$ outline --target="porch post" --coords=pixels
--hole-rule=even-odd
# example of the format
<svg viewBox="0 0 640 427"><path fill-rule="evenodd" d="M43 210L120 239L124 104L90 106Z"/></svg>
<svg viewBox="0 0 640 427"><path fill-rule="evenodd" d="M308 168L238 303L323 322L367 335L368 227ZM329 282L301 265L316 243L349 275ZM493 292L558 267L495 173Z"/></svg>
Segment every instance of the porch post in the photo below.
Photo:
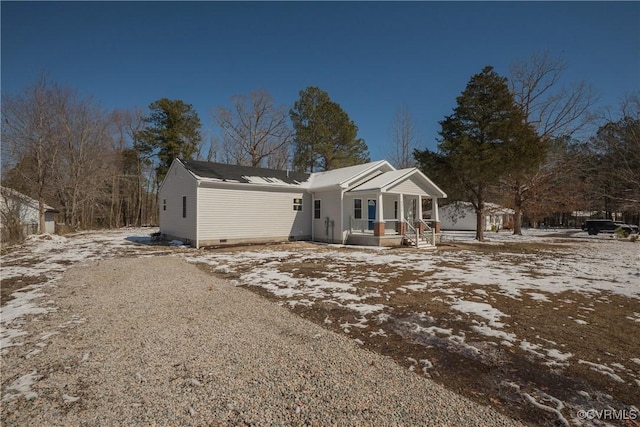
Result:
<svg viewBox="0 0 640 427"><path fill-rule="evenodd" d="M380 191L377 198L377 204L376 221L374 224L374 236L383 236L385 233L385 223L383 215L384 210L383 207L383 195Z"/></svg>
<svg viewBox="0 0 640 427"><path fill-rule="evenodd" d="M437 196L432 199L432 217L434 225L434 229L436 233L440 233L440 232L439 209Z"/></svg>
<svg viewBox="0 0 640 427"><path fill-rule="evenodd" d="M415 219L416 225L416 229L421 233L423 232L422 213L422 199L421 195L418 195L417 200L417 218Z"/></svg>
<svg viewBox="0 0 640 427"><path fill-rule="evenodd" d="M398 231L399 235L404 235L406 231L405 227L404 218L404 195L399 193L398 198Z"/></svg>

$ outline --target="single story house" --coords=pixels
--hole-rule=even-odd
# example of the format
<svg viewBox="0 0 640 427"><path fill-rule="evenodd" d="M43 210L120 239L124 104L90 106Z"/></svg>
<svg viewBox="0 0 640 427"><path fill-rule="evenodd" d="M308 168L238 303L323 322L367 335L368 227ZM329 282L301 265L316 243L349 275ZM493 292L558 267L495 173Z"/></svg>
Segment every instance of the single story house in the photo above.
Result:
<svg viewBox="0 0 640 427"><path fill-rule="evenodd" d="M456 230L475 231L477 225L475 208L468 202L459 202L459 201L440 207L441 230ZM485 203L485 214L484 231L492 231L513 228L514 216L514 210L506 208L494 203Z"/></svg>
<svg viewBox="0 0 640 427"><path fill-rule="evenodd" d="M445 198L446 194L416 168L397 170L385 160L316 173L304 173L207 162L174 159L160 187L159 194L159 208L160 232L163 238L180 240L195 247L226 244L291 240L308 240L331 243L382 246L393 246L405 243L419 245L420 241L434 245L438 218L438 199ZM422 199L429 199L434 213L427 221L423 220Z"/></svg>
<svg viewBox="0 0 640 427"><path fill-rule="evenodd" d="M39 206L38 201L8 187L2 187L0 190L0 209L3 229L6 221L17 220L22 226L25 235L41 233L47 233L51 234L55 233L55 214L60 212L49 205L45 205L45 230L40 230L39 213Z"/></svg>

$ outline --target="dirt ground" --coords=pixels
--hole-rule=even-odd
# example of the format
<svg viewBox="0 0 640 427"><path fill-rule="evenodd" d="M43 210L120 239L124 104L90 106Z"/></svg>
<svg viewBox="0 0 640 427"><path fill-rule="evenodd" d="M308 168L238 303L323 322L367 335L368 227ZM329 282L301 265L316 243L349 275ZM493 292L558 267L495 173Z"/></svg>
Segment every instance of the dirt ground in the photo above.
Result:
<svg viewBox="0 0 640 427"><path fill-rule="evenodd" d="M418 375L425 375L459 393L533 425L563 425L556 413L532 404L524 395L533 396L545 406L558 409L567 418L579 423L575 408L613 408L630 411L640 403L640 382L630 380L613 381L588 363L549 363L547 359L536 357L536 348L545 355L540 347L506 346L501 336L492 337L476 332L472 327L482 318L453 312L445 298L450 294L446 286L427 292L399 292L398 288L408 283L429 280L429 273L409 270L395 276L390 274L393 266L363 264L359 267L351 265L343 272L349 277L364 277L373 271L387 278L383 283L352 280L358 295L367 295L366 304L383 304L391 307L392 316L379 316L376 322L363 323L359 315L331 301L316 301L312 304L284 304L288 299L262 287L249 285L248 288L270 300L290 307L292 311L326 328L348 335L370 350L389 356ZM506 334L513 334L525 343L549 342L576 361L596 361L605 367L640 353L640 328L633 330L628 328L630 318L638 315L640 304L634 299L610 293L591 295L569 291L546 295L542 300L525 295L517 299L502 294L497 286L466 286L460 298L482 301L489 295L491 306L509 315L508 324L501 330ZM448 252L469 251L493 257L495 262L514 263L506 254L523 254L534 258L542 252L556 253L559 258L568 249L555 243L517 243L498 246L470 244L443 244L438 250ZM322 278L327 270L326 261L306 256L304 261L280 259L276 269L295 278ZM242 277L261 262L238 265L224 277L242 282ZM292 244L268 247L274 251L296 251ZM219 270L207 264L200 264L201 268L213 274L221 274ZM617 420L620 425L638 426L636 419ZM465 345L457 345L450 337L458 334L464 337ZM634 366L630 375L639 379L640 367ZM223 251L255 251L250 246ZM536 270L533 266L528 273L535 278ZM579 319L579 324L566 320L572 318ZM305 244L298 243L299 250L305 250ZM442 267L456 268L455 262ZM411 249L395 249L396 254ZM519 263L526 263L526 258L517 258ZM315 246L313 251L323 251ZM440 330L449 331L439 335Z"/></svg>
<svg viewBox="0 0 640 427"><path fill-rule="evenodd" d="M623 413L623 419L608 419L607 424L640 427L637 417L640 404L640 249L635 242L581 241L567 236L490 244L444 242L435 251L417 252L411 248L396 248L382 251L311 244L302 242L198 249L164 246L141 236L129 237L123 232L109 236L79 235L38 251L26 246L3 254L2 265L5 272L14 269L21 274L4 274L1 286L3 307L16 289L48 281L78 260L175 254L184 258L210 274L226 278L320 325L349 337L367 349L388 356L417 375L425 375L448 388L532 425L606 425L599 420L585 419L583 411L612 409ZM622 250L631 266L616 267ZM457 307L462 303L480 306L479 312Z"/></svg>

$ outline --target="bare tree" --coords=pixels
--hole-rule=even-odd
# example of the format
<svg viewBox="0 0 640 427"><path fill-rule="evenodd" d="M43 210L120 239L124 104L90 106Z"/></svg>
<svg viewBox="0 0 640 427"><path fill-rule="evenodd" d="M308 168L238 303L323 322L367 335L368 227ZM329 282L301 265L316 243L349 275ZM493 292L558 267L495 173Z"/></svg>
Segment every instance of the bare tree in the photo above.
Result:
<svg viewBox="0 0 640 427"><path fill-rule="evenodd" d="M83 99L71 92L66 102L56 110L60 123L59 136L63 142L60 146L59 156L54 168L53 176L59 201L62 205L66 223L74 227L84 227L94 223L97 214L102 222L108 214L102 209L109 204L111 195L109 185L114 174L115 158L112 147L113 143L110 133L109 122L104 112L89 99Z"/></svg>
<svg viewBox="0 0 640 427"><path fill-rule="evenodd" d="M282 158L282 153L287 151L293 137L293 133L288 121L287 108L275 106L273 98L264 90L250 92L249 96L240 95L232 97L232 109L220 107L215 118L222 131L222 146L227 162L243 165L260 166L266 162L271 165L280 163L275 159Z"/></svg>
<svg viewBox="0 0 640 427"><path fill-rule="evenodd" d="M393 118L391 126L391 135L393 146L393 152L389 154L392 164L399 169L407 168L415 166L416 162L413 156L413 152L418 147L415 123L407 106L403 105L396 112Z"/></svg>
<svg viewBox="0 0 640 427"><path fill-rule="evenodd" d="M510 89L514 96L516 102L525 114L527 124L532 125L538 133L540 150L547 150L552 139L572 138L582 131L594 120L591 111L597 99L592 87L587 82L580 82L570 87L562 86L561 79L566 67L564 59L551 57L548 52L534 53L528 61L513 63L510 72ZM536 182L544 182L538 174L546 174L548 169L532 167L530 171L512 175L504 184L509 187L513 194L514 222L514 234L521 234L522 212L526 206L528 193Z"/></svg>
<svg viewBox="0 0 640 427"><path fill-rule="evenodd" d="M2 124L2 149L4 169L16 168L16 172L21 178L30 192L38 201L40 230L44 232L45 228L45 198L51 191L51 175L57 163L62 143L61 126L58 113L66 103L70 95L70 91L59 87L54 83L49 83L43 75L33 86L27 88L22 95L3 95L2 100L3 119Z"/></svg>

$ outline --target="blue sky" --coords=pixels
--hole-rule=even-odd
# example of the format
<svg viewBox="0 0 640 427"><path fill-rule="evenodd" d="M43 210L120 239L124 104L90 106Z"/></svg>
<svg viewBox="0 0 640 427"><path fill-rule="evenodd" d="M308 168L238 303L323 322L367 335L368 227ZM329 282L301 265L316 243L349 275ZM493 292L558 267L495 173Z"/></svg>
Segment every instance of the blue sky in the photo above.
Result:
<svg viewBox="0 0 640 427"><path fill-rule="evenodd" d="M143 107L162 97L180 99L195 106L207 135L219 134L210 113L218 106L228 106L231 96L265 88L279 104L292 106L301 90L311 85L320 87L351 116L369 147L372 160L389 157L391 120L399 107L406 104L416 122L422 147L435 149L439 121L452 112L458 96L472 76L489 64L506 77L513 61L526 60L533 52L545 50L567 61L564 85L587 79L600 94L600 106L615 108L626 94L640 89L640 2L257 2L1 2L1 87L3 95L18 93L44 73L52 80L71 87L101 104L105 109Z"/></svg>

